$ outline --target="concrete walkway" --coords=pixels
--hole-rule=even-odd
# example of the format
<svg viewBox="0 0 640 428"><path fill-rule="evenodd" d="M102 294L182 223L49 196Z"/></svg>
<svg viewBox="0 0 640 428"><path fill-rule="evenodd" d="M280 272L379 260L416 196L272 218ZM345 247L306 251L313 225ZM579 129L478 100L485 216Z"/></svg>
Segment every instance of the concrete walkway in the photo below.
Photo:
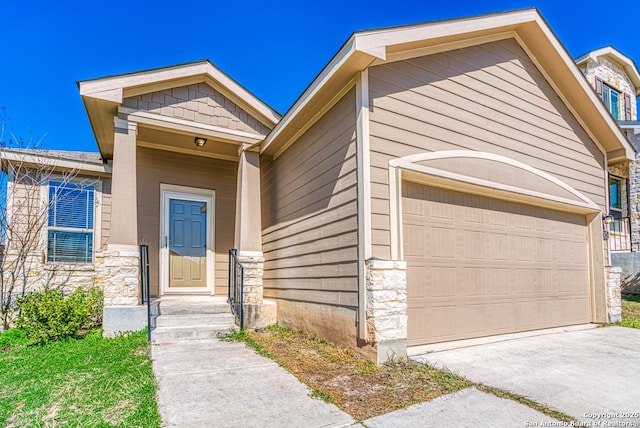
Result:
<svg viewBox="0 0 640 428"><path fill-rule="evenodd" d="M284 427L288 428L353 427L379 427L500 426L523 426L526 421L547 421L551 419L519 403L498 398L471 388L424 403L358 423L335 406L310 397L310 390L292 375L271 360L260 356L240 343L229 343L211 339L156 344L152 346L153 369L159 384L158 404L164 427Z"/></svg>
<svg viewBox="0 0 640 428"><path fill-rule="evenodd" d="M156 344L152 346L153 369L159 384L158 404L164 427L171 427L325 427L341 427L353 425L354 420L335 406L309 396L310 390L293 376L271 360L260 356L240 343L228 343L213 339Z"/></svg>
<svg viewBox="0 0 640 428"><path fill-rule="evenodd" d="M563 332L443 351L412 357L417 361L448 369L471 380L517 393L561 411L591 426L606 426L605 422L625 421L632 424L627 426L640 426L640 371L636 368L640 359L640 329L620 327L607 327L587 330ZM633 418L615 417L629 413Z"/></svg>
<svg viewBox="0 0 640 428"><path fill-rule="evenodd" d="M522 427L527 426L527 421L532 426L541 422L558 422L558 421L517 402L501 398L479 391L474 388L468 388L458 392L437 398L429 402L418 404L405 409L396 411L367 420L363 424L368 428L402 428L425 427Z"/></svg>

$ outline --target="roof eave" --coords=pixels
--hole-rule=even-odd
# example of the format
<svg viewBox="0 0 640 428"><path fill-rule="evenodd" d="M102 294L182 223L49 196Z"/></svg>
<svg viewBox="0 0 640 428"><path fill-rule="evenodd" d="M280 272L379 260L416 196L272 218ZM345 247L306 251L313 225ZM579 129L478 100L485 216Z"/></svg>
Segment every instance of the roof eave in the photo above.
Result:
<svg viewBox="0 0 640 428"><path fill-rule="evenodd" d="M301 95L287 112L282 119L272 130L261 145L261 154L272 155L276 153L307 124L313 119L316 105L329 102L337 93L352 81L355 74L359 71L363 70L375 60L380 57L381 52L374 49L359 50L356 44L356 35L352 35L327 65Z"/></svg>
<svg viewBox="0 0 640 428"><path fill-rule="evenodd" d="M535 62L549 77L553 86L570 108L602 151L617 158L634 159L635 152L621 130L605 109L568 53L536 9L526 9L518 11L441 22L368 31L354 34L305 91L265 140L260 151L268 155L273 155L286 148L303 127L308 125L308 119L321 109L322 103L330 99L346 84L378 58L383 60L390 54L440 46L451 46L460 41L479 39L490 34L511 32L524 45Z"/></svg>
<svg viewBox="0 0 640 428"><path fill-rule="evenodd" d="M99 164L91 162L84 162L73 159L67 159L59 157L53 157L40 153L30 153L16 152L4 149L0 149L1 159L9 163L18 163L27 167L49 167L59 171L76 171L85 175L107 176L111 174L111 167L107 164Z"/></svg>
<svg viewBox="0 0 640 428"><path fill-rule="evenodd" d="M636 89L635 94L636 96L640 96L640 72L633 60L622 53L612 46L608 46L603 48L597 49L580 56L574 61L579 65L591 60L596 61L598 57L603 56L609 57L622 66L628 76Z"/></svg>

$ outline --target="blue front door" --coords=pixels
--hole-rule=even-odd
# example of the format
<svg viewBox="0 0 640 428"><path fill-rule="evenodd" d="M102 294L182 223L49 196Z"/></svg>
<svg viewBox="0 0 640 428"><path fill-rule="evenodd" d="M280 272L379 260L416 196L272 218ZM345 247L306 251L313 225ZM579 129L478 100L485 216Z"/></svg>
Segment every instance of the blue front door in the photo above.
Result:
<svg viewBox="0 0 640 428"><path fill-rule="evenodd" d="M168 238L169 256L169 287L206 288L207 211L207 202L170 198L169 203L169 234Z"/></svg>

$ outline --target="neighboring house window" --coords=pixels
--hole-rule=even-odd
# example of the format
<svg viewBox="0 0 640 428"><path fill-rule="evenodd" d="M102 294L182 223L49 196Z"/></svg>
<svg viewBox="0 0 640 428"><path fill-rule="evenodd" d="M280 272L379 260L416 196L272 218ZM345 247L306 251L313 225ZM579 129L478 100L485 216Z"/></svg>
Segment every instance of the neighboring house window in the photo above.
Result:
<svg viewBox="0 0 640 428"><path fill-rule="evenodd" d="M603 98L605 106L608 108L614 118L614 119L618 120L620 116L619 115L620 93L605 84L603 87Z"/></svg>
<svg viewBox="0 0 640 428"><path fill-rule="evenodd" d="M621 96L620 92L607 85L600 79L596 77L596 92L601 98L603 102L615 120L620 120L620 104Z"/></svg>
<svg viewBox="0 0 640 428"><path fill-rule="evenodd" d="M49 187L48 238L47 260L53 262L91 263L93 255L94 214L94 187L90 185L83 185L74 183L50 181Z"/></svg>
<svg viewBox="0 0 640 428"><path fill-rule="evenodd" d="M610 176L609 179L609 183L610 213L615 217L619 218L622 214L622 180L616 177Z"/></svg>

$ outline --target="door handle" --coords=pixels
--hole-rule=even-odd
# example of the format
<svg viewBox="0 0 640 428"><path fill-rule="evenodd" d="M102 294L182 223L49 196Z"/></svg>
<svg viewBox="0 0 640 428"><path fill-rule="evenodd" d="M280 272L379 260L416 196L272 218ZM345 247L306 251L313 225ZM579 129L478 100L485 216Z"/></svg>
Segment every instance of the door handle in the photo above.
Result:
<svg viewBox="0 0 640 428"><path fill-rule="evenodd" d="M168 248L169 244L169 241L168 236L164 236L164 247L167 248Z"/></svg>

